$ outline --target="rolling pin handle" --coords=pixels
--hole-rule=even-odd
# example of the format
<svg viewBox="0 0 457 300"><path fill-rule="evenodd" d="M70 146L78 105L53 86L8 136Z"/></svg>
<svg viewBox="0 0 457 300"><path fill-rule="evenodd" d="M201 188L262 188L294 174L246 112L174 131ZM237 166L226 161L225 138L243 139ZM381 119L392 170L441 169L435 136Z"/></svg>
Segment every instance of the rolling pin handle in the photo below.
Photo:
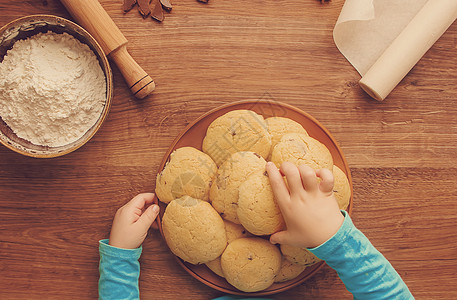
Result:
<svg viewBox="0 0 457 300"><path fill-rule="evenodd" d="M125 44L117 49L116 49L107 55L112 59L113 59L121 72L133 94L139 99L143 99L153 92L155 88L155 84L153 80L138 64L130 55L126 49Z"/></svg>

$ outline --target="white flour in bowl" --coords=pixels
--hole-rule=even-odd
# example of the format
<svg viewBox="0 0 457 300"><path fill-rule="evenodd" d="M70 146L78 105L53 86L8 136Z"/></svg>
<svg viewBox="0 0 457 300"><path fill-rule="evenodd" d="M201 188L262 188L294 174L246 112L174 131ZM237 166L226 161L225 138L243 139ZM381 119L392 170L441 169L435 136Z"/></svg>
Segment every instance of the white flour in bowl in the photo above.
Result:
<svg viewBox="0 0 457 300"><path fill-rule="evenodd" d="M12 49L8 51L0 65L0 115L4 122L14 131L16 135L37 145L56 147L66 145L79 139L94 125L100 116L106 101L106 82L104 74L94 53L87 45L83 44L67 33L59 34L48 32L35 35L25 40L20 40L15 43Z"/></svg>

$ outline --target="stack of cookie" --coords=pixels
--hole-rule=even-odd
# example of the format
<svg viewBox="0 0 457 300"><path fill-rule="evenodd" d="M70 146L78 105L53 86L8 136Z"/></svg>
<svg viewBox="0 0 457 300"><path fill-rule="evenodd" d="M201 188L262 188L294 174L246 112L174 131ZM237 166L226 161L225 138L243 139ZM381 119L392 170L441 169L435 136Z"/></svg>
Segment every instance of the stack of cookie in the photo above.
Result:
<svg viewBox="0 0 457 300"><path fill-rule="evenodd" d="M297 165L306 164L316 169L327 168L333 171L335 178L335 195L341 209L346 209L351 195L348 179L343 171L333 164L331 153L323 144L308 135L305 129L298 123L290 119L281 117L265 118L251 110L236 110L225 114L212 122L208 128L202 146L203 151L190 147L179 148L172 153L169 161L157 176L156 185L156 193L161 202L168 203L162 221L163 234L172 252L185 261L194 264L206 264L213 272L227 280L232 285L243 292L252 292L264 290L274 283L290 280L300 275L307 266L317 263L320 260L307 250L286 245L276 246L267 241L269 235L285 229L285 223L274 197L265 168L267 160L272 160L278 167L286 160Z"/></svg>

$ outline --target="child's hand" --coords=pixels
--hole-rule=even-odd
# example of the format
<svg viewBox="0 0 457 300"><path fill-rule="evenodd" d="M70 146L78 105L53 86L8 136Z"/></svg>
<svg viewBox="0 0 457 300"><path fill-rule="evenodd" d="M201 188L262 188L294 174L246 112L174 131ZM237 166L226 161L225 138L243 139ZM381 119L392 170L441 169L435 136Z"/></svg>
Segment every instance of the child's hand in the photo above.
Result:
<svg viewBox="0 0 457 300"><path fill-rule="evenodd" d="M145 193L143 194L139 194L126 204L117 210L113 222L109 240L109 244L112 246L125 249L134 249L139 247L143 242L150 227L156 218L159 212L159 205L151 205L145 209L145 206L151 204L155 195L151 193Z"/></svg>
<svg viewBox="0 0 457 300"><path fill-rule="evenodd" d="M333 175L331 171L327 169L314 170L310 167L305 165L301 165L297 168L293 163L286 162L281 165L281 174L273 163L268 162L266 167L274 195L283 215L287 228L285 231L278 232L270 236L271 243L287 244L303 248L313 248L319 246L333 236L342 225L344 218L340 211L336 200L333 195ZM283 179L282 174L286 176L287 182L289 189ZM321 180L319 183L318 176Z"/></svg>

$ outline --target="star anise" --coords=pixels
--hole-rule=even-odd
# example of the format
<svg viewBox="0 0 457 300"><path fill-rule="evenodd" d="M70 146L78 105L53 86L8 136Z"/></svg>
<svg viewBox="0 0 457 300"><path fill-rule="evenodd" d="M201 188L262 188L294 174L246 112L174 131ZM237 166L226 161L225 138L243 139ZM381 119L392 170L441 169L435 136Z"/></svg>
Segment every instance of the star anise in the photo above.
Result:
<svg viewBox="0 0 457 300"><path fill-rule="evenodd" d="M124 0L123 9L125 13L129 12L136 5L138 5L138 10L143 17L144 18L150 16L154 19L160 22L164 21L164 15L163 10L170 11L172 10L172 5L170 0Z"/></svg>

